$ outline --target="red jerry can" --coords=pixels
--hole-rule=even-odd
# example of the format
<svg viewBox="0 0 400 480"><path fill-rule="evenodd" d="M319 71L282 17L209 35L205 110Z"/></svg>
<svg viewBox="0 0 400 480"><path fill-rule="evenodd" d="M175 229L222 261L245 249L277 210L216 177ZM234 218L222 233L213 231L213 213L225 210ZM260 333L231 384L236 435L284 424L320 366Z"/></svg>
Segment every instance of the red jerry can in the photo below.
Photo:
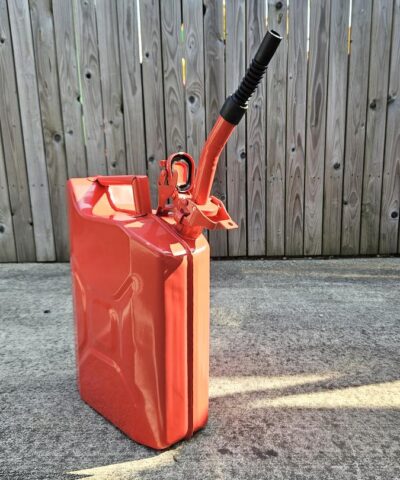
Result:
<svg viewBox="0 0 400 480"><path fill-rule="evenodd" d="M188 438L206 424L208 415L209 337L209 244L201 232L205 229L231 229L237 226L230 217L221 201L210 195L219 156L231 133L246 111L247 102L259 83L281 39L277 32L268 32L237 91L227 99L202 151L197 174L193 160L186 152L177 153L160 162L161 170L158 186L158 208L152 211L148 177L135 175L119 176L100 176L68 180L68 196L72 275L76 337L78 384L82 399L136 442L158 449L163 449L184 438Z"/></svg>

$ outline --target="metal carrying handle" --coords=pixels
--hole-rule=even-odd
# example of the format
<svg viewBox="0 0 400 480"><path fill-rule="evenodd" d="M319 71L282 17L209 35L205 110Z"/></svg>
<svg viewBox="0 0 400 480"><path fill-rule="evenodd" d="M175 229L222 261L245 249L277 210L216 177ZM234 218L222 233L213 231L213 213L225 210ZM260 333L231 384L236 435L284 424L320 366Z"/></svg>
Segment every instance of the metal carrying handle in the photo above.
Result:
<svg viewBox="0 0 400 480"><path fill-rule="evenodd" d="M118 176L99 176L95 177L95 181L96 181L101 185L105 187L119 185L132 185L136 176L132 175L120 175Z"/></svg>
<svg viewBox="0 0 400 480"><path fill-rule="evenodd" d="M117 176L98 176L93 179L99 184L107 189L106 193L109 202L113 209L130 214L141 215L152 213L149 181L147 176L137 175L121 175ZM113 201L109 193L108 187L119 186L127 185L132 187L134 203L134 210L130 210L119 208Z"/></svg>

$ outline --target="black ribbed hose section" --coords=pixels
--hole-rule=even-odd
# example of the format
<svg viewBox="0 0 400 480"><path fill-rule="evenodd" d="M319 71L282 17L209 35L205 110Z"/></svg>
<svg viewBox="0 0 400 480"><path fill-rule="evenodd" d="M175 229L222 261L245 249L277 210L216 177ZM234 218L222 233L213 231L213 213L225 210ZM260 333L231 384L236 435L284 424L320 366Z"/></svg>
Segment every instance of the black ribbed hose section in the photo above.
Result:
<svg viewBox="0 0 400 480"><path fill-rule="evenodd" d="M266 71L269 63L276 51L282 38L277 32L272 30L267 32L239 87L234 94L227 98L220 112L220 114L225 120L234 125L238 124L246 111L248 106L248 101L256 89Z"/></svg>

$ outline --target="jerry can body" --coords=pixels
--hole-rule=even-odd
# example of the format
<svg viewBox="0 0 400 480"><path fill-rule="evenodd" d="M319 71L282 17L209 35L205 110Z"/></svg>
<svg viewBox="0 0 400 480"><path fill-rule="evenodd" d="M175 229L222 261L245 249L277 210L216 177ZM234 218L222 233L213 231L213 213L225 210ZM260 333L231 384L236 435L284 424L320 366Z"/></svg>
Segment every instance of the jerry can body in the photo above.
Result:
<svg viewBox="0 0 400 480"><path fill-rule="evenodd" d="M206 424L208 415L209 339L209 246L202 232L207 230L228 230L237 228L221 200L210 194L220 155L234 129L246 112L248 101L260 82L282 38L278 33L271 30L266 33L244 77L235 93L227 98L202 149L198 163L186 152L176 152L160 162L157 209L151 209L149 182L147 176L103 176L68 180L71 263L75 316L78 381L81 397L92 407L137 442L160 450L191 435Z"/></svg>
<svg viewBox="0 0 400 480"><path fill-rule="evenodd" d="M71 266L75 315L78 382L80 394L84 401L136 441L160 450L190 435L206 424L208 412L209 332L209 246L203 234L194 239L182 239L173 227L174 221L170 216L157 216L150 206L148 177L122 177L108 177L106 182L96 178L72 179L68 182L68 193L71 251Z"/></svg>

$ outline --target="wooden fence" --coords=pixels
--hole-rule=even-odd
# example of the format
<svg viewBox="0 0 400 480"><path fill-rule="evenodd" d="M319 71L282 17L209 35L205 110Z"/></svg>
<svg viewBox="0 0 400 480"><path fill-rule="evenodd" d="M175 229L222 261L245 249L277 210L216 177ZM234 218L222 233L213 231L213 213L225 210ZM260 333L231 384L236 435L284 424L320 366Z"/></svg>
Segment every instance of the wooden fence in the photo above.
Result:
<svg viewBox="0 0 400 480"><path fill-rule="evenodd" d="M226 96L235 89L268 26L285 37L268 71L267 78L250 103L246 119L238 126L220 161L214 191L225 203L240 229L209 234L214 256L275 256L389 254L399 253L400 142L400 0L289 0L206 0L0 0L0 261L48 261L68 259L68 239L65 200L66 178L99 174L148 173L154 187L158 176L158 160L173 152L185 149L197 159L206 134L210 129Z"/></svg>

